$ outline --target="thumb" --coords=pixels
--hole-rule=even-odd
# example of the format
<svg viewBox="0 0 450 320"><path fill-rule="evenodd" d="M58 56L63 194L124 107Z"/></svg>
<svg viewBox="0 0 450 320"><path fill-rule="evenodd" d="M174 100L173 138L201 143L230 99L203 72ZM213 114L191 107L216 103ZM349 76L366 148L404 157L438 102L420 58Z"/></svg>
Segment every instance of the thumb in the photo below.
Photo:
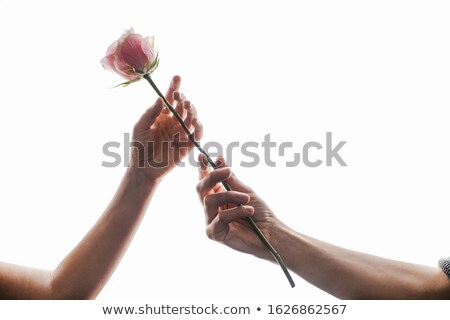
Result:
<svg viewBox="0 0 450 320"><path fill-rule="evenodd" d="M254 191L247 185L237 178L233 171L230 177L226 180L225 181L229 184L232 189L233 190L248 193L253 193ZM218 168L229 168L228 164L227 164L225 159L223 156L219 156L216 160L216 164Z"/></svg>

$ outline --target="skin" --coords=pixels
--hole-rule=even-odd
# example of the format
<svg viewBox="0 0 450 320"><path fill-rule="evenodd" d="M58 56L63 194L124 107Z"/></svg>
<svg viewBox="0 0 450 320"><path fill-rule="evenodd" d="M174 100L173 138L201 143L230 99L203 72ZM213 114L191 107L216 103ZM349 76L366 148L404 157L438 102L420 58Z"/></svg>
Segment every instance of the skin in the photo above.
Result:
<svg viewBox="0 0 450 320"><path fill-rule="evenodd" d="M343 299L450 299L450 280L440 269L388 259L346 249L321 241L295 231L280 221L266 203L249 187L242 182L234 175L221 157L216 161L220 168L214 172L208 169L206 159L200 155L200 181L196 188L204 209L206 220L206 233L209 238L222 243L236 250L273 262L273 258L254 233L244 218L251 216L282 257L288 268L305 280L336 297ZM221 185L222 180L228 182L234 191L228 192Z"/></svg>
<svg viewBox="0 0 450 320"><path fill-rule="evenodd" d="M162 100L158 99L142 116L136 124L133 131L133 143L144 146L140 152L138 148L132 148L130 165L109 205L95 224L85 236L53 271L41 270L0 262L0 299L93 299L99 294L119 263L134 236L150 202L155 190L165 175L175 167L177 162L187 155L194 145L178 141L188 141L187 136L169 110L164 109ZM192 105L178 92L181 79L175 75L165 96L171 104L176 103L175 108L185 121L198 141L202 138L202 126L198 120L196 112ZM163 141L173 141L173 148L160 147ZM166 166L152 166L152 162L160 162L163 158L166 162ZM154 142L153 145L146 142Z"/></svg>

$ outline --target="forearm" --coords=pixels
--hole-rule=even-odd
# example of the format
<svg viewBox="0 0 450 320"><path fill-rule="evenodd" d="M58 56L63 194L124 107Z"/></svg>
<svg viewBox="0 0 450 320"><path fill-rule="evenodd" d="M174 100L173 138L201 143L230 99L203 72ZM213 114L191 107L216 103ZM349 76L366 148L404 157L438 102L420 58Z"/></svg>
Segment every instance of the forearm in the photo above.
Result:
<svg viewBox="0 0 450 320"><path fill-rule="evenodd" d="M156 187L156 183L150 183L144 179L133 169L128 169L113 199L103 214L82 240L67 256L52 273L51 287L53 299L84 299L95 298L104 286L117 266L129 245L143 217L149 202Z"/></svg>
<svg viewBox="0 0 450 320"><path fill-rule="evenodd" d="M450 280L440 269L391 260L338 247L295 232L281 223L272 232L271 239L289 268L307 281L338 298L349 299L430 299L450 298Z"/></svg>
<svg viewBox="0 0 450 320"><path fill-rule="evenodd" d="M51 272L7 263L0 262L0 299L49 299L51 296Z"/></svg>

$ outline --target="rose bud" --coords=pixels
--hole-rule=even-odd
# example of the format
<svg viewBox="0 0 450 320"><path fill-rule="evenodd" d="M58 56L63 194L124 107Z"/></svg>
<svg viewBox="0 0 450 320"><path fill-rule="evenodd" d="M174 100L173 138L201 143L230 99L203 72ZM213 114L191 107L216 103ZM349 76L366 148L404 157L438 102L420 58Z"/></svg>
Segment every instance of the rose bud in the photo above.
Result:
<svg viewBox="0 0 450 320"><path fill-rule="evenodd" d="M139 34L134 33L133 27L127 31L116 41L108 48L106 55L101 61L104 68L115 72L124 78L128 80L124 85L140 80L144 75L152 73L156 68L158 64L158 55L156 50L154 47L154 37L151 36L144 38Z"/></svg>

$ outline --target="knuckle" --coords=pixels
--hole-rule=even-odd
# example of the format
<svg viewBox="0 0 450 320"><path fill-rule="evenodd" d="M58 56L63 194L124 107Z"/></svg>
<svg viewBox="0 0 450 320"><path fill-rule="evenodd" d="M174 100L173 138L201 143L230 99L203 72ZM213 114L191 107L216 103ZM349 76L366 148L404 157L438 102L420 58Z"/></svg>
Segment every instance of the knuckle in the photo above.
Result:
<svg viewBox="0 0 450 320"><path fill-rule="evenodd" d="M226 172L223 168L219 168L219 169L212 171L211 175L213 176L210 178L217 182L217 183L221 181L225 178ZM212 175L213 173L215 175Z"/></svg>
<svg viewBox="0 0 450 320"><path fill-rule="evenodd" d="M222 211L218 213L217 218L219 222L224 223L228 223L226 215L227 214L223 211Z"/></svg>
<svg viewBox="0 0 450 320"><path fill-rule="evenodd" d="M230 182L234 182L238 181L238 180L234 172L232 171L230 176L227 180Z"/></svg>
<svg viewBox="0 0 450 320"><path fill-rule="evenodd" d="M214 201L213 195L207 195L204 199L204 206L207 208L213 205Z"/></svg>
<svg viewBox="0 0 450 320"><path fill-rule="evenodd" d="M205 232L207 237L211 240L215 240L215 238L214 234L211 230L210 228L206 228Z"/></svg>
<svg viewBox="0 0 450 320"><path fill-rule="evenodd" d="M200 182L196 185L196 189L195 187L197 193L200 194L202 189L202 183Z"/></svg>
<svg viewBox="0 0 450 320"><path fill-rule="evenodd" d="M217 177L216 171L213 171L210 173L204 178L205 184L209 186L209 185L213 186L218 182L216 182L217 180L216 175Z"/></svg>

